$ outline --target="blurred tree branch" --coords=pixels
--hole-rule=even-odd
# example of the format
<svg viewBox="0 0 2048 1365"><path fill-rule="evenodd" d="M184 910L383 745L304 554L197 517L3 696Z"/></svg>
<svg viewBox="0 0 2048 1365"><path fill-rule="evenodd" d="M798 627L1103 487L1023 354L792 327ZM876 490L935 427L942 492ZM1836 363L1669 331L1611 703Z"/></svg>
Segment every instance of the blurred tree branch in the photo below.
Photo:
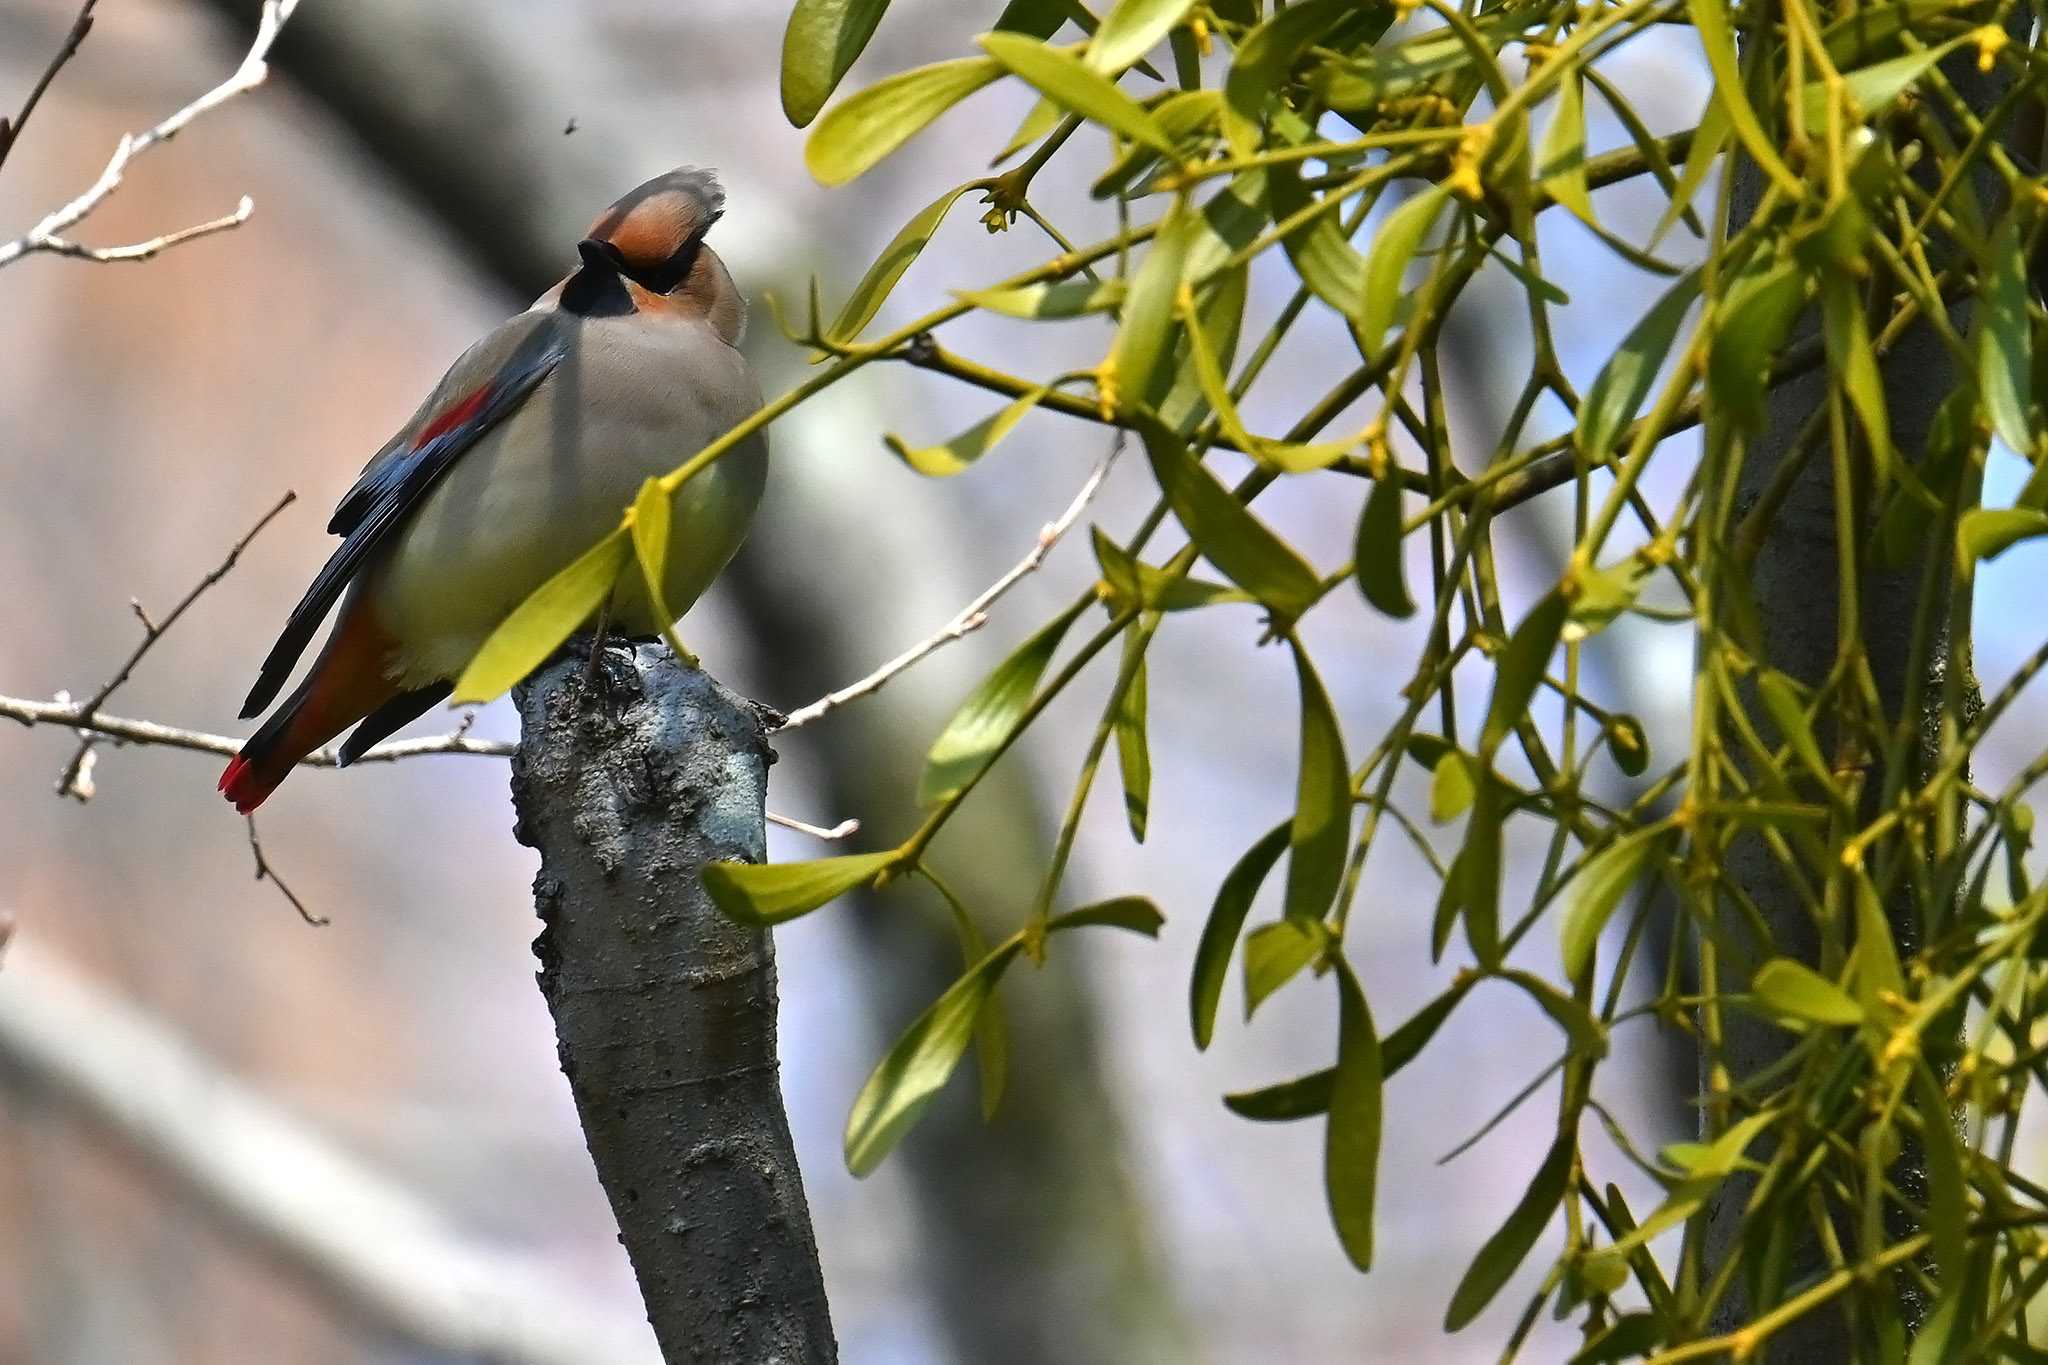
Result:
<svg viewBox="0 0 2048 1365"><path fill-rule="evenodd" d="M275 1107L135 1005L95 988L53 959L16 944L8 949L0 998L0 1085L48 1094L86 1115L225 1229L283 1264L323 1299L400 1340L433 1352L502 1365L629 1365L657 1358L639 1325L591 1311L587 1295L545 1279L534 1267L478 1249L411 1192L337 1148L305 1123Z"/></svg>

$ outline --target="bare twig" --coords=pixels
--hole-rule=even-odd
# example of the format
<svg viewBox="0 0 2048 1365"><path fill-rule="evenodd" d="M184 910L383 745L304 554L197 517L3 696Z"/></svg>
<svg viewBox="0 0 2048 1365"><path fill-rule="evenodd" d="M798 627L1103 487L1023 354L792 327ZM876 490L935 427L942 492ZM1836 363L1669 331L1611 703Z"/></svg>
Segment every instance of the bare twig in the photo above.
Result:
<svg viewBox="0 0 2048 1365"><path fill-rule="evenodd" d="M328 917L313 914L278 874L266 858L253 815L245 815L248 841L255 865L255 879L260 882L269 879L305 922L312 927L324 927L332 923Z"/></svg>
<svg viewBox="0 0 2048 1365"><path fill-rule="evenodd" d="M138 600L131 600L131 608L143 626L144 636L121 666L81 708L82 730L114 692L128 680L137 665L161 637L204 594L232 570L247 547L282 511L296 500L296 492L289 490L232 546L222 562L202 578L170 611L159 624L152 619ZM65 766L56 784L58 793L84 802L91 799L93 788L85 774L96 738L88 734Z"/></svg>
<svg viewBox="0 0 2048 1365"><path fill-rule="evenodd" d="M1041 566L1051 549L1075 525L1100 488L1125 443L1126 433L1119 429L1108 450L1091 471L1068 506L1055 521L1042 527L1030 552L958 612L946 625L861 679L789 713L781 730L795 729L815 721L847 703L876 692L896 676L945 645L965 637L986 623L988 609L1014 586Z"/></svg>
<svg viewBox="0 0 2048 1365"><path fill-rule="evenodd" d="M235 213L127 246L95 248L72 241L64 234L94 212L120 186L131 161L149 149L171 139L196 119L263 83L268 73L267 56L281 29L296 8L300 0L265 0L257 32L239 67L226 80L154 126L138 134L124 134L97 180L79 196L51 212L22 236L0 244L0 268L30 253L42 252L102 262L146 260L170 246L237 226L248 218L253 204L244 196Z"/></svg>
<svg viewBox="0 0 2048 1365"><path fill-rule="evenodd" d="M6 158L42 97L58 73L77 51L92 26L92 16L97 0L84 0L81 9L61 46L46 67L13 120L0 119L0 165L4 165Z"/></svg>

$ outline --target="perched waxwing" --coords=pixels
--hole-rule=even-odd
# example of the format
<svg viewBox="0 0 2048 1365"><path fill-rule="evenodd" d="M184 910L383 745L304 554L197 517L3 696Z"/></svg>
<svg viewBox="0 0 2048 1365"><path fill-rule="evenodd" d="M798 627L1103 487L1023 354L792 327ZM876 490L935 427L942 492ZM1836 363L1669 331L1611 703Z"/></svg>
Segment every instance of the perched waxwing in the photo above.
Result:
<svg viewBox="0 0 2048 1365"><path fill-rule="evenodd" d="M581 267L464 353L343 498L327 528L343 540L292 613L240 713L253 718L273 702L324 619L340 603L334 626L304 681L247 741L221 777L220 788L240 813L254 810L304 756L355 724L337 756L343 765L443 699L484 640L528 595L616 526L645 479L671 470L760 407L760 391L739 351L745 303L705 236L722 213L723 193L710 172L681 168L641 185L604 211L577 245ZM680 487L675 496L663 598L671 611L686 612L739 547L765 485L767 446L758 432ZM661 629L639 577L628 574L616 590L609 621L621 633L649 636Z"/></svg>

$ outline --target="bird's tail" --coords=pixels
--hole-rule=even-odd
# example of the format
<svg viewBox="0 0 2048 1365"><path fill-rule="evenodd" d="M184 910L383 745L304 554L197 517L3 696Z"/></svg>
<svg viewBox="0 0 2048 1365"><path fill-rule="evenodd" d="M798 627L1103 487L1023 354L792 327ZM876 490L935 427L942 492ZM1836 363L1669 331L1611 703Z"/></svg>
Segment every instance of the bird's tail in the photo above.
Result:
<svg viewBox="0 0 2048 1365"><path fill-rule="evenodd" d="M217 787L242 815L252 813L306 756L390 700L398 690L381 672L386 641L362 613L346 613L304 682L244 744L222 774Z"/></svg>

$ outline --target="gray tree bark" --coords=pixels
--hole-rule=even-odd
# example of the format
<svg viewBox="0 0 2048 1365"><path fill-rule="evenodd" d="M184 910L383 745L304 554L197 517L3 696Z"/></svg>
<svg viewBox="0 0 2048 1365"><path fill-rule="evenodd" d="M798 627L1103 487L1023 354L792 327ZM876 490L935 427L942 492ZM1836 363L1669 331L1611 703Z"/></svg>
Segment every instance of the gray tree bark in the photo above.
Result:
<svg viewBox="0 0 2048 1365"><path fill-rule="evenodd" d="M542 855L534 896L544 928L535 943L540 987L555 1018L560 1055L592 1154L666 1361L823 1365L838 1358L812 1229L779 1086L773 950L768 933L735 924L713 905L699 878L706 862L765 857L765 786L770 756L760 711L657 646L607 651L594 672L573 655L558 660L515 691L523 728L511 775L519 838Z"/></svg>
<svg viewBox="0 0 2048 1365"><path fill-rule="evenodd" d="M1842 592L1836 514L1838 498L1857 498L1856 490L1838 488L1833 464L1824 449L1808 461L1770 524L1754 563L1751 584L1762 635L1762 661L1810 688L1824 684L1835 661ZM1926 580L1924 558L1895 571L1866 571L1857 584L1859 633L1886 716L1895 723L1910 692L1913 626ZM1726 864L1730 880L1754 901L1773 937L1750 961L1722 962L1720 992L1746 991L1751 971L1767 956L1783 956L1819 968L1817 928L1788 870L1754 837L1731 845ZM1921 457L1941 402L1968 380L1930 326L1909 326L1880 362L1893 441L1909 460ZM1824 366L1778 385L1769 396L1766 427L1749 445L1737 488L1741 506L1754 505L1796 447L1799 431L1826 401L1833 377ZM1851 1322L1838 1301L1772 1335L1766 1359L1778 1365L1860 1358ZM1723 1057L1736 1084L1781 1061L1798 1040L1778 1026L1740 1011L1723 1014ZM1936 732L1948 668L1963 668L1967 694L1975 695L1969 640L1948 640L1945 631L1930 650L1913 784L1925 779L1931 768L1926 736ZM1755 1176L1740 1174L1725 1182L1709 1204L1703 1249L1704 1274L1712 1276L1738 1247ZM1942 67L1976 115L1987 112L2006 88L2006 78L1978 73L1972 53ZM1762 195L1762 174L1746 158L1737 162L1731 198L1731 229L1748 224ZM1907 892L1887 906L1888 920L1902 956L1917 950L1922 913ZM1946 599L1951 590L1953 527L1938 520L1921 554L1939 557L1931 591ZM1923 1154L1911 1144L1887 1175L1907 1199L1922 1200L1927 1177ZM1757 1315L1739 1275L1713 1315L1715 1332L1732 1331ZM1827 1262L1810 1237L1794 1250L1786 1284L1824 1271ZM1901 1276L1908 1325L1917 1328L1931 1306L1922 1291ZM1916 1231L1895 1205L1889 1205L1886 1231L1896 1240ZM2000 210L1998 191L1986 176L1978 176L1977 192L1988 213ZM1877 755L1865 755L1872 767L1864 789L1872 803L1883 785ZM1762 705L1750 705L1751 719L1766 737L1777 733ZM1818 318L1809 314L1795 332L1795 341L1818 335ZM1869 534L1873 508L1856 506L1857 534ZM1837 738L1822 716L1818 738L1832 754ZM1967 318L1967 302L1950 308L1959 328ZM1731 915L1727 942L1747 937ZM1846 1218L1840 1221L1846 1245L1855 1235Z"/></svg>

